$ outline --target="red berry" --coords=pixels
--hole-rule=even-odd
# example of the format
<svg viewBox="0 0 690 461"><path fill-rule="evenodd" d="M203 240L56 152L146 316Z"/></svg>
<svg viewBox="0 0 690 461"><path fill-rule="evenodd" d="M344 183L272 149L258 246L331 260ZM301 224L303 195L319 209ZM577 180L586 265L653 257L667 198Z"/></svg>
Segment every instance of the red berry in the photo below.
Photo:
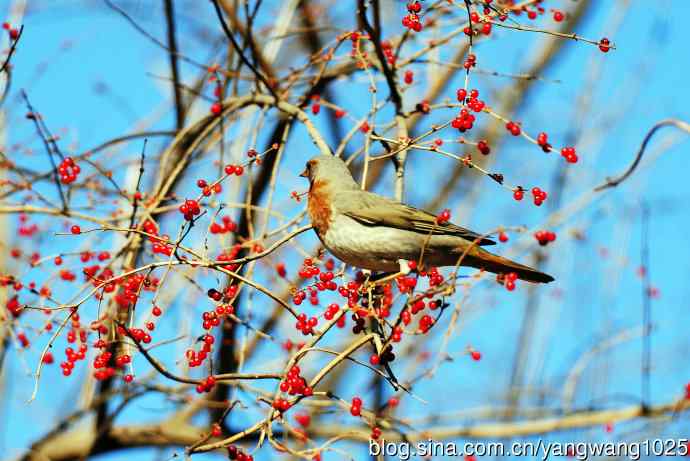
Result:
<svg viewBox="0 0 690 461"><path fill-rule="evenodd" d="M506 129L514 136L519 136L521 133L521 129L519 125L514 122L511 121L506 124Z"/></svg>
<svg viewBox="0 0 690 461"><path fill-rule="evenodd" d="M437 222L438 224L442 224L447 223L450 219L451 215L449 209L444 209L437 217Z"/></svg>
<svg viewBox="0 0 690 461"><path fill-rule="evenodd" d="M213 103L210 109L211 113L214 115L219 115L222 111L222 105L218 102L214 102L216 103Z"/></svg>
<svg viewBox="0 0 690 461"><path fill-rule="evenodd" d="M77 235L81 233L81 231L80 226L76 225L73 225L71 228L71 233L75 235Z"/></svg>
<svg viewBox="0 0 690 461"><path fill-rule="evenodd" d="M605 37L601 39L599 43L599 49L603 52L605 53L609 51L610 49L610 42L608 38Z"/></svg>
<svg viewBox="0 0 690 461"><path fill-rule="evenodd" d="M413 83L414 79L414 75L413 71L409 70L407 70L404 75L404 82L409 85L410 85Z"/></svg>
<svg viewBox="0 0 690 461"><path fill-rule="evenodd" d="M486 140L482 140L477 143L477 147L480 152L484 155L488 155L489 154L491 150Z"/></svg>

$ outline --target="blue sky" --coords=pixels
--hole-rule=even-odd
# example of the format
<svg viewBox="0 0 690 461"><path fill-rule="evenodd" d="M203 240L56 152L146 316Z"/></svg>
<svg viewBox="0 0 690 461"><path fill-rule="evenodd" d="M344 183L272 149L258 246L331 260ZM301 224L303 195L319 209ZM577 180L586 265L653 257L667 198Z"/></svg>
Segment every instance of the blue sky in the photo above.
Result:
<svg viewBox="0 0 690 461"><path fill-rule="evenodd" d="M556 277L556 283L538 289L538 313L526 366L529 385L542 392L522 402L557 407L565 378L581 354L603 340L640 326L643 290L635 269L640 265L641 203L650 208L649 240L651 281L661 295L652 301L652 403L665 403L679 397L690 378L688 316L690 250L685 233L690 221L687 206L688 142L670 129L658 133L637 173L622 186L601 196L557 227L558 241L547 248L545 269ZM532 135L544 130L557 142L574 135L581 161L570 169L562 203L567 207L607 177L625 169L648 129L660 119L676 117L690 122L687 76L690 72L687 48L687 1L601 1L576 32L585 37L611 36L618 49L604 55L595 47L575 42L566 43L564 52L545 72L516 118ZM66 152L73 146L79 151L132 130L135 121L151 116L154 129L168 129L173 125L167 83L154 77L168 72L166 55L100 2L62 1L39 6L24 18L25 32L16 57L12 91L3 109L7 111L7 145L30 142L37 152L17 161L34 163L44 159L18 96L24 88L54 133L65 131L61 145ZM463 309L461 327L448 345L456 360L443 366L434 379L421 382L414 391L429 404L405 400L403 415L443 412L449 408L464 409L484 405L499 405L504 401L528 291L524 284L513 294L486 282L476 289ZM78 375L65 381L56 365L45 371L38 400L27 405L34 379L26 372L34 368L38 355L35 349L22 356L12 355L4 368L0 452L9 457L17 455L72 406L81 382ZM622 406L639 400L641 339L636 337L597 357L585 370L575 401L579 406ZM479 191L468 204L468 189L460 186L447 203L456 222L481 232L500 225L542 228L550 209L517 202L490 180L479 179ZM501 171L511 183L549 187L562 159L544 154L521 139L510 138L497 149L493 171ZM475 49L483 68L511 74L524 71L535 54L540 35L499 30L494 38ZM446 158L424 159L428 152L412 152L410 156L407 201L422 206L435 192L438 175L453 164ZM300 129L288 147L276 197L289 217L300 210L288 200L290 190L303 190L305 185L297 175L306 159L316 153ZM182 2L178 10L192 21L179 32L182 51L206 63L209 43L199 39L194 25L212 22L210 5ZM336 85L337 101L355 116L364 116L369 106L365 79ZM635 436L641 422L623 424L610 434L599 428L550 435L547 440L617 440ZM162 10L158 2L128 2L125 7L156 37L164 38ZM150 396L122 416L121 423L153 418L170 404ZM80 245L108 246L108 239L83 241L45 239L41 244L41 252L69 251ZM472 85L488 96L512 83L508 78L474 75ZM665 437L690 437L687 419L683 417L650 432ZM367 396L368 375L354 371L346 398L357 392ZM518 257L526 261L536 245L529 235L523 239L530 247L516 245L517 233L498 251L525 248ZM276 361L281 351L269 343L249 368ZM149 450L103 456L110 461L155 458ZM482 351L484 358L476 364L462 354L468 344ZM137 158L141 143L130 143L120 154ZM405 94L411 105L424 90L423 82ZM181 301L171 306L173 323L184 315ZM308 248L317 242L311 232L297 239ZM384 194L391 190L392 172L377 189ZM439 332L427 347L437 351L442 336ZM148 151L158 153L161 143L153 139ZM291 335L288 321L279 331L287 338ZM7 12L9 1L0 0L0 12ZM275 459L264 449L258 459ZM574 231L586 235L581 242L572 237ZM194 167L208 172L210 161ZM351 424L349 418L337 417L333 421ZM146 365L140 360L137 369L146 374ZM183 66L185 77L194 75L189 67ZM200 105L192 119L208 109ZM411 358L403 365L419 368ZM174 452L167 449L160 459L166 459ZM658 146L674 142L661 153ZM353 147L364 139L356 134ZM557 7L570 2L547 2ZM456 85L445 96L453 98ZM577 104L586 104L581 116ZM316 123L325 129L323 116ZM447 390L438 398L439 386ZM326 459L341 459L330 453Z"/></svg>

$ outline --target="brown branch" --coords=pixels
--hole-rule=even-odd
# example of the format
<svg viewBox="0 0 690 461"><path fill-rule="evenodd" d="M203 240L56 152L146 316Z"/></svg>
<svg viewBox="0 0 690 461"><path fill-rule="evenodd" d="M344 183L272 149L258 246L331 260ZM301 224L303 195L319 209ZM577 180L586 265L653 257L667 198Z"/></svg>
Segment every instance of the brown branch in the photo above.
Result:
<svg viewBox="0 0 690 461"><path fill-rule="evenodd" d="M646 135L633 161L627 169L620 175L616 177L607 177L605 182L594 188L594 192L599 192L609 188L615 187L627 179L635 170L638 166L642 158L648 144L655 133L660 129L667 126L673 126L687 133L690 133L690 124L677 119L667 119L659 122L655 125L652 128Z"/></svg>
<svg viewBox="0 0 690 461"><path fill-rule="evenodd" d="M174 5L172 0L164 0L165 13L166 19L169 56L173 85L173 94L175 103L176 119L176 125L178 131L183 128L185 119L184 106L180 84L176 32Z"/></svg>
<svg viewBox="0 0 690 461"><path fill-rule="evenodd" d="M24 26L22 25L19 30L16 38L12 39L12 43L5 60L0 68L0 73L1 73L8 69L9 64L12 57L14 53L24 30Z"/></svg>
<svg viewBox="0 0 690 461"><path fill-rule="evenodd" d="M63 213L67 211L68 207L64 192L58 174L57 166L53 157L54 150L51 146L51 140L46 136L50 135L44 133L40 120L41 114L36 113L28 98L27 92L23 91L21 93L29 112L27 116L32 119L35 125L38 136L40 137L46 149L52 169L52 176L57 188L61 200Z"/></svg>
<svg viewBox="0 0 690 461"><path fill-rule="evenodd" d="M212 0L216 13L223 30L230 41L233 47L243 63L247 66L258 79L265 85L267 90L278 100L279 98L273 87L262 73L247 59L224 18L223 13L219 5L218 0Z"/></svg>
<svg viewBox="0 0 690 461"><path fill-rule="evenodd" d="M387 441L396 442L406 441L411 442L430 439L437 440L462 438L475 439L498 439L535 436L543 434L550 434L572 429L578 429L634 420L639 418L650 419L670 417L690 409L690 400L684 399L673 402L647 408L637 405L614 409L576 411L557 417L549 417L516 422L502 423L483 423L460 426L440 427L424 429L402 435L399 431L384 431L381 437ZM351 427L320 425L310 432L311 436L326 437L332 437L342 433L346 439L364 441L369 441L371 432L357 427Z"/></svg>

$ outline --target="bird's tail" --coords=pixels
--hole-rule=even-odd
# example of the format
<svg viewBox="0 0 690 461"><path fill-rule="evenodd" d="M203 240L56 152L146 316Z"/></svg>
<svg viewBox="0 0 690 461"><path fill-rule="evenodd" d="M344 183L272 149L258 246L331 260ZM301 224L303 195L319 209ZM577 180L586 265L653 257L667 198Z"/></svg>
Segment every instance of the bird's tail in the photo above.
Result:
<svg viewBox="0 0 690 461"><path fill-rule="evenodd" d="M539 283L547 283L553 281L554 277L530 267L491 253L476 246L463 258L462 265L465 265L485 270L492 273L499 274L507 274L512 272L516 273L519 279L530 282Z"/></svg>

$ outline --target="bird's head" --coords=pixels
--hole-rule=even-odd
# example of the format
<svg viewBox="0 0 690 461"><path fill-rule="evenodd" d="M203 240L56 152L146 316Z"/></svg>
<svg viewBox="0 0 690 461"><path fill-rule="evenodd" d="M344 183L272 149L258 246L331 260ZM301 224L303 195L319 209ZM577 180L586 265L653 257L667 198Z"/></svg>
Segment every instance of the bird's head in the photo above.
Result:
<svg viewBox="0 0 690 461"><path fill-rule="evenodd" d="M305 170L299 175L309 179L311 185L317 182L323 182L338 188L356 189L358 186L344 161L337 157L329 155L317 155L306 162Z"/></svg>

